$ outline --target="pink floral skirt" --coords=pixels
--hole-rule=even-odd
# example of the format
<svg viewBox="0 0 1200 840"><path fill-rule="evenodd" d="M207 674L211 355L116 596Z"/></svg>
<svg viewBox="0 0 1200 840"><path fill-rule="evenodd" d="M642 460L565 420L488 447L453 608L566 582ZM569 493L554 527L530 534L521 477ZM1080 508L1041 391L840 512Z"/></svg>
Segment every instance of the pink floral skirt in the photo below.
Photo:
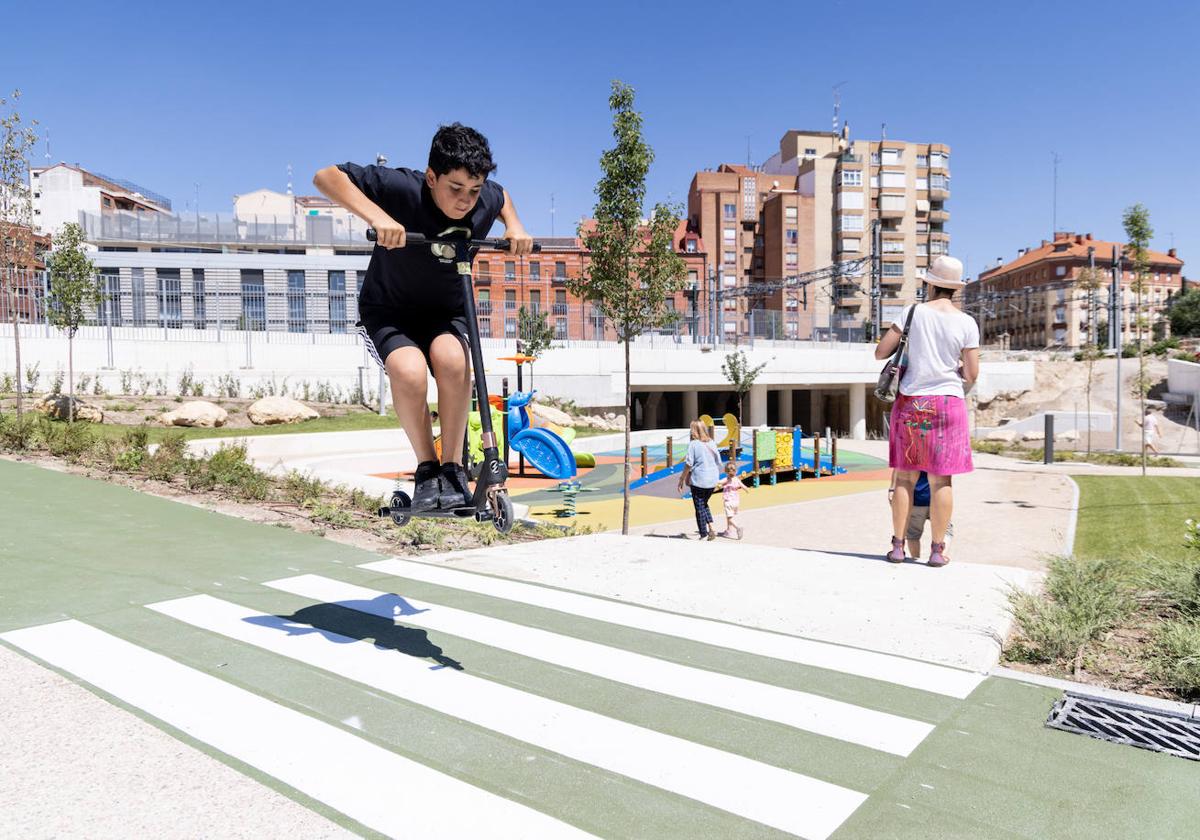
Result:
<svg viewBox="0 0 1200 840"><path fill-rule="evenodd" d="M952 475L971 472L973 468L969 430L964 399L947 395L913 396L899 394L893 406L890 423L889 446L889 465L894 468L909 471L924 471L933 475Z"/></svg>

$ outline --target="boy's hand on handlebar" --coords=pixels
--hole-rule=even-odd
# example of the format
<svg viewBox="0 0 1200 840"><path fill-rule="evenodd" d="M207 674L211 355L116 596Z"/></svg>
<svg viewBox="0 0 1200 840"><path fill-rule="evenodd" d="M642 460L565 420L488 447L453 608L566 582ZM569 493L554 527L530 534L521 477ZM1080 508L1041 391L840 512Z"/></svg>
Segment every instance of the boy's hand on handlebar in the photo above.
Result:
<svg viewBox="0 0 1200 840"><path fill-rule="evenodd" d="M522 225L518 222L507 226L503 238L509 240L510 244L510 252L517 255L531 253L533 248L533 237L526 231Z"/></svg>
<svg viewBox="0 0 1200 840"><path fill-rule="evenodd" d="M406 247L406 230L404 226L389 217L385 216L373 221L371 226L375 229L377 244L389 249Z"/></svg>

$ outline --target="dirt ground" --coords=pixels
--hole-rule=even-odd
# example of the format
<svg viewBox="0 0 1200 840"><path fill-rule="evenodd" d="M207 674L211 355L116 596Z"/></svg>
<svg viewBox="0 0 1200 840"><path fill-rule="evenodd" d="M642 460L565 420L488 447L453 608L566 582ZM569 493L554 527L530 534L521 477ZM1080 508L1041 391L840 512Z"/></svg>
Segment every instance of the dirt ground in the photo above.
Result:
<svg viewBox="0 0 1200 840"><path fill-rule="evenodd" d="M1002 396L975 408L975 425L983 427L999 426L1005 420L1019 420L1047 410L1085 414L1088 409L1087 387L1088 367L1086 363L1069 360L1036 361L1035 388L1010 398ZM1122 388L1121 392L1122 450L1139 453L1141 444L1141 428L1137 423L1141 416L1135 386L1138 365L1137 358L1120 360ZM1200 454L1200 434L1185 425L1187 407L1171 406L1165 414L1160 415L1162 433L1158 448L1165 453ZM1115 413L1117 393L1117 360L1109 358L1095 361L1091 390L1091 411ZM1166 391L1167 360L1151 356L1146 362L1148 375L1152 385L1149 402L1161 406L1161 394ZM1093 449L1111 449L1115 447L1115 432L1092 431ZM1084 450L1086 443L1082 435L1073 448Z"/></svg>

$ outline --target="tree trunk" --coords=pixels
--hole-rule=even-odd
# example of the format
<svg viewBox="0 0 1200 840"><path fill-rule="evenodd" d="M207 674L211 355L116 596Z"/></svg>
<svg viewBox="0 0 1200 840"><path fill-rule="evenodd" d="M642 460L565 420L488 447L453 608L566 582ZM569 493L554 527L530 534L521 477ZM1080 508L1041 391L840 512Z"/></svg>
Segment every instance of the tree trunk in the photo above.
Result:
<svg viewBox="0 0 1200 840"><path fill-rule="evenodd" d="M69 333L68 340L68 423L73 425L74 417L74 404L75 400L73 370L73 333Z"/></svg>
<svg viewBox="0 0 1200 840"><path fill-rule="evenodd" d="M10 280L8 291L9 295L10 309L13 315L16 376L16 413L18 424L21 422L23 414L23 384L21 366L20 337L19 333L20 327L20 317L16 307L15 282L15 274Z"/></svg>
<svg viewBox="0 0 1200 840"><path fill-rule="evenodd" d="M628 535L629 525L631 462L630 458L631 446L631 407L630 372L631 362L630 341L628 337L624 340L625 370L625 403L624 407L625 419L624 442L623 497L622 520L622 535Z"/></svg>
<svg viewBox="0 0 1200 840"><path fill-rule="evenodd" d="M1139 278L1139 285L1137 299L1138 347L1139 371L1138 381L1139 391L1139 409L1142 423L1141 474L1145 478L1147 466L1147 451L1145 429L1145 413L1146 380L1143 311L1142 297L1144 283L1144 279Z"/></svg>
<svg viewBox="0 0 1200 840"><path fill-rule="evenodd" d="M1094 362L1089 359L1088 364L1089 365L1087 383L1085 395L1085 401L1088 421L1086 450L1089 457L1091 453L1091 390ZM1095 350L1089 350L1090 354Z"/></svg>

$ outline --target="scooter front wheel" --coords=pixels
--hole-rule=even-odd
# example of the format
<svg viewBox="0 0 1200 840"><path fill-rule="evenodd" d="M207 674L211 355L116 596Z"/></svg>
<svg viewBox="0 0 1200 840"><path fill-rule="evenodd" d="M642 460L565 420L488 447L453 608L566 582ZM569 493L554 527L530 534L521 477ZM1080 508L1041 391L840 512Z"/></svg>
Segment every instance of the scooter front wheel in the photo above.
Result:
<svg viewBox="0 0 1200 840"><path fill-rule="evenodd" d="M506 492L498 492L493 495L491 501L493 525L497 531L503 534L509 533L515 524L515 520L513 504Z"/></svg>
<svg viewBox="0 0 1200 840"><path fill-rule="evenodd" d="M411 499L407 493L397 490L392 495L390 507L390 516L393 522L398 526L404 526L410 521L411 515Z"/></svg>

